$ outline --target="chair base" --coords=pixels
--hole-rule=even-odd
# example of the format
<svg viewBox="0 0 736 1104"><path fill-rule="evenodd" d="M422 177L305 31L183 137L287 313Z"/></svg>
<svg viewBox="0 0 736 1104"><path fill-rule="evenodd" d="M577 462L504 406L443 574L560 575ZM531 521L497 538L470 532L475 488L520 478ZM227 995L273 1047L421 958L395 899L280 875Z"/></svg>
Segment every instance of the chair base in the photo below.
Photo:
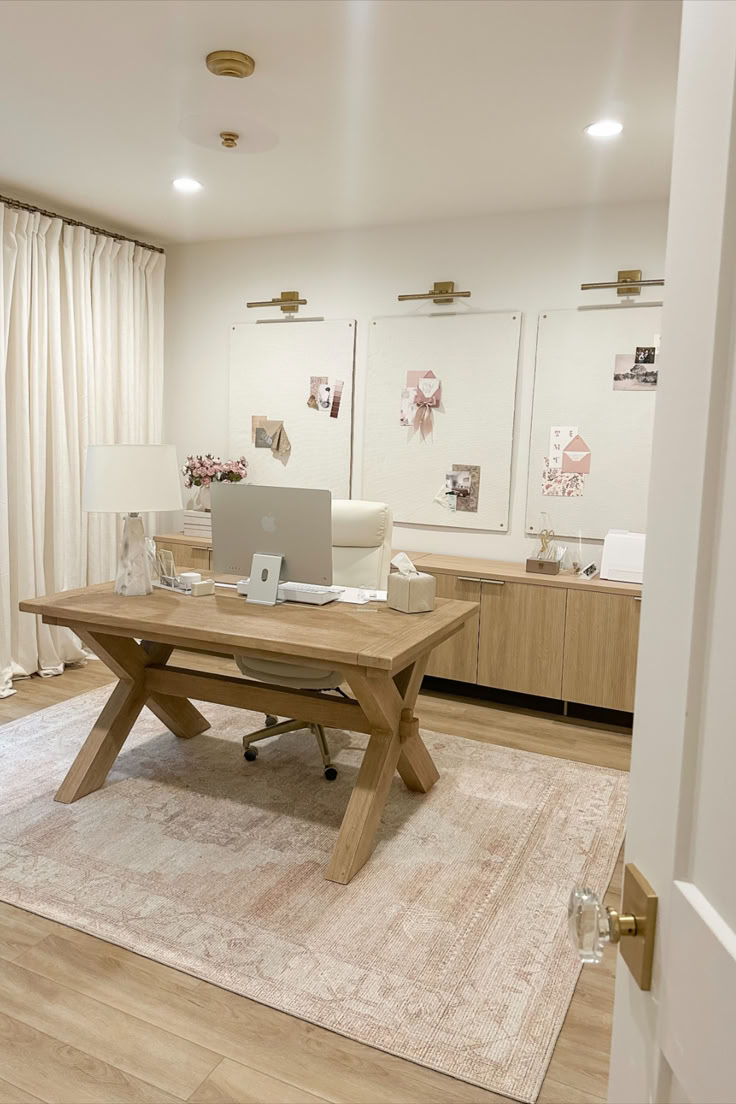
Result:
<svg viewBox="0 0 736 1104"><path fill-rule="evenodd" d="M272 715L267 715L265 727L243 736L244 758L253 762L257 757L259 750L251 745L267 737L299 730L306 728L310 729L316 738L322 758L324 770L324 775L327 780L334 780L337 776L337 769L332 766L329 748L323 726L316 723L293 720L278 722L277 718Z"/></svg>

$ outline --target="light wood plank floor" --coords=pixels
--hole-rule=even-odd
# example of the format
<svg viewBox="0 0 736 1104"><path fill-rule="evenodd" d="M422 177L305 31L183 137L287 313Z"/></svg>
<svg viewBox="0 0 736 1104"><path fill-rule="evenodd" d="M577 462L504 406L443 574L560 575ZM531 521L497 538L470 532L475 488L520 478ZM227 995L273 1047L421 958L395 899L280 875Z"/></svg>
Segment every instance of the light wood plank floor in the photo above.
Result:
<svg viewBox="0 0 736 1104"><path fill-rule="evenodd" d="M446 1104L503 1102L506 1099L344 1038L61 925L0 902L0 1104L112 1104L190 1101L200 1104L282 1104L324 1101L348 1104ZM417 706L424 727L507 746L628 770L631 737L626 731L443 694L423 693ZM540 1104L571 1104L606 1099L616 952L609 946L601 966L583 970L540 1095ZM34 678L16 682L17 695L0 701L0 725L114 680L102 663L93 662L51 679ZM619 900L622 866L620 858L606 901L614 905ZM224 661L201 656L196 665L216 670ZM194 666L193 655L182 661Z"/></svg>

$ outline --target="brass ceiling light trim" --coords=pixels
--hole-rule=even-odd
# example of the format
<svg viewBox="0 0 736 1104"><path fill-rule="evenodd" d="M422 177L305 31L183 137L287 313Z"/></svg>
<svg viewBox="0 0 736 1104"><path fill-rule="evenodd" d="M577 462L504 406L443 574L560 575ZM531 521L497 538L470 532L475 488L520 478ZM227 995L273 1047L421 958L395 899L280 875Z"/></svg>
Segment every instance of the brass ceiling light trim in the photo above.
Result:
<svg viewBox="0 0 736 1104"><path fill-rule="evenodd" d="M216 75L229 77L244 78L250 76L255 68L255 62L252 57L242 52L233 50L217 50L208 54L206 58L206 64L209 71Z"/></svg>
<svg viewBox="0 0 736 1104"><path fill-rule="evenodd" d="M222 141L222 145L227 148L236 148L240 135L234 132L224 131L219 134Z"/></svg>

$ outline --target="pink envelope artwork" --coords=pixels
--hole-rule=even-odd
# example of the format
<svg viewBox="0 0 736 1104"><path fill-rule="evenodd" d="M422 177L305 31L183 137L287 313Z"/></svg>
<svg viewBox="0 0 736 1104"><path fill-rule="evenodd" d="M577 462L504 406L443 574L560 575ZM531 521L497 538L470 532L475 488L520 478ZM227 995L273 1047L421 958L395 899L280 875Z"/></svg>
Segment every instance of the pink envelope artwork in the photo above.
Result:
<svg viewBox="0 0 736 1104"><path fill-rule="evenodd" d="M582 474L589 474L590 470L591 455L589 447L580 435L576 435L563 450L561 468L562 472L566 472Z"/></svg>
<svg viewBox="0 0 736 1104"><path fill-rule="evenodd" d="M419 393L420 400L426 405L436 407L440 405L441 397L441 382L431 370L426 372L411 370L407 372L406 386L410 389L416 389Z"/></svg>
<svg viewBox="0 0 736 1104"><path fill-rule="evenodd" d="M407 389L412 389L414 393L415 412L414 419L414 428L420 430L422 439L432 432L433 426L433 408L439 407L441 399L441 382L431 370L426 372L410 370L407 374Z"/></svg>

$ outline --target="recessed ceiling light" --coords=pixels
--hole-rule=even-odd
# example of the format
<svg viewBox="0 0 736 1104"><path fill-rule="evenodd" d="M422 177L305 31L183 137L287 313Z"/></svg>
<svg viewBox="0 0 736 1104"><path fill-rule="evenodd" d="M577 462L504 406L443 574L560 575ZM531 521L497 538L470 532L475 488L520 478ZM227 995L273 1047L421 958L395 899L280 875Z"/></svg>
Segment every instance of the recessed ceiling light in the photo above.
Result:
<svg viewBox="0 0 736 1104"><path fill-rule="evenodd" d="M174 189L182 193L186 193L188 194L197 192L202 188L202 184L196 180L186 177L178 178L173 181L173 185Z"/></svg>
<svg viewBox="0 0 736 1104"><path fill-rule="evenodd" d="M587 125L584 129L585 133L594 137L610 137L615 136L621 133L623 129L623 124L615 120L605 119Z"/></svg>

